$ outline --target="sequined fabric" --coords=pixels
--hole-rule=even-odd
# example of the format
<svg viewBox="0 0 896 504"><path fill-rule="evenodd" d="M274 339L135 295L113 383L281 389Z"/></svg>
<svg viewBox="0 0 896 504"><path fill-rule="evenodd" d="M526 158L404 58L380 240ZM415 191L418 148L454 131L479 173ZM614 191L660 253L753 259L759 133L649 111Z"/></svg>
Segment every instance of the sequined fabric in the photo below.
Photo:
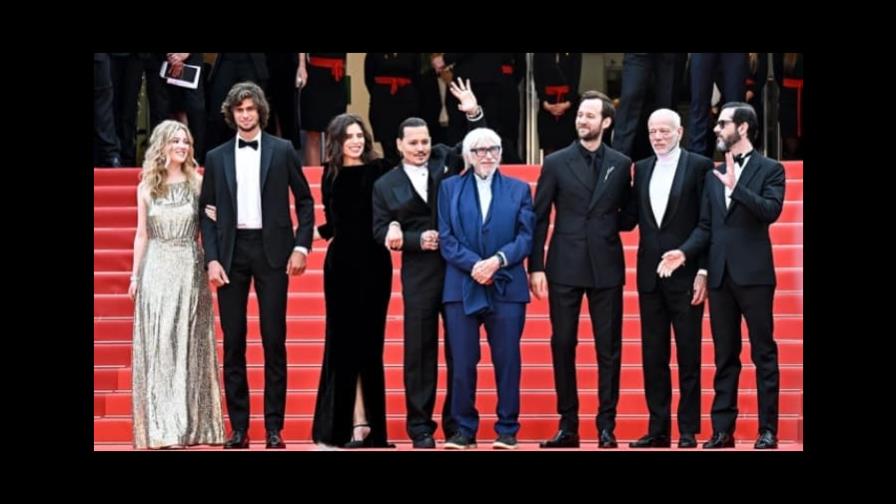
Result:
<svg viewBox="0 0 896 504"><path fill-rule="evenodd" d="M147 206L148 245L140 268L134 318L132 363L133 443L136 448L158 448L179 445L222 444L224 440L221 400L214 336L214 319L211 295L203 265L202 251L197 239L198 224L197 211L198 200L188 182L170 184L168 194L149 202Z"/></svg>

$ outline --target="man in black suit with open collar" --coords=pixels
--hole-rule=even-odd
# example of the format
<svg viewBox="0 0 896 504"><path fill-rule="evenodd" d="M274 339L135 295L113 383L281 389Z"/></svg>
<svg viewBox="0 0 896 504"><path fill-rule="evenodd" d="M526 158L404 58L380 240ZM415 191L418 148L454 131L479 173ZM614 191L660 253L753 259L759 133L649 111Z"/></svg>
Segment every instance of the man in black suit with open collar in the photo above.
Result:
<svg viewBox="0 0 896 504"><path fill-rule="evenodd" d="M436 395L439 315L443 312L442 295L445 272L445 262L439 251L437 194L442 180L460 172L464 166L460 144L452 148L441 144L431 147L431 139L426 121L412 116L400 123L396 146L402 157L402 163L379 178L373 186L373 230L375 239L394 251L402 251L401 279L404 308L404 378L407 414L407 431L414 448L428 449L435 448L434 434L436 425L432 418ZM460 103L459 107L466 115L470 128L485 126L484 114L467 82L459 79L448 87ZM447 391L442 416L442 427L447 439L453 436L458 427L450 414L452 371L452 360L446 339Z"/></svg>
<svg viewBox="0 0 896 504"><path fill-rule="evenodd" d="M623 288L625 277L624 253L619 234L620 215L630 196L631 159L602 143L602 134L612 123L615 109L605 94L589 90L582 95L576 119L579 141L546 157L538 182L534 206L536 217L533 250L529 263L530 287L539 300L549 293L550 314L552 330L551 345L558 412L561 416L558 433L551 439L541 443L541 448L570 448L579 446L578 423L578 404L575 363L579 314L583 295L587 297L599 362L599 412L597 419L600 448L615 448L617 444L614 433L620 381L622 336ZM546 265L543 257L552 206L557 211Z"/></svg>
<svg viewBox="0 0 896 504"><path fill-rule="evenodd" d="M674 326L679 374L680 397L678 407L679 448L696 448L695 434L700 432L702 320L706 295L706 275L705 260L691 262L668 278L658 278L657 269L662 253L685 241L697 225L706 173L713 167L711 159L679 148L683 130L679 113L663 107L653 112L648 119L648 135L655 154L636 163L632 195L620 228L630 231L636 224L639 229L639 245L637 267L637 280L641 324L642 354L645 393L650 416L647 434L629 445L636 448L670 447L672 385L670 369L671 330Z"/></svg>
<svg viewBox="0 0 896 504"><path fill-rule="evenodd" d="M785 186L785 172L780 162L766 157L754 150L750 139L758 134L758 122L755 110L748 103L730 102L723 105L716 127L717 149L725 153L725 173L717 169L706 176L699 225L681 246L664 254L658 270L661 277L668 276L688 259L694 260L709 246L708 279L711 326L715 350L714 399L711 412L713 435L703 448L733 448L737 414L738 381L741 368L741 316L746 320L752 360L756 367L759 415L759 436L753 447L757 449L777 449L779 374L777 347L773 337L773 303L776 281L769 227L782 214Z"/></svg>
<svg viewBox="0 0 896 504"><path fill-rule="evenodd" d="M224 339L224 376L227 407L233 431L224 448L249 448L249 394L246 370L247 307L250 284L254 281L258 301L265 361L264 412L267 448L285 448L281 433L284 424L286 389L286 315L289 275L303 274L311 245L314 222L313 200L298 157L290 142L262 132L269 118L270 108L261 87L248 81L232 86L222 106L226 122L238 131L238 136L208 152L199 203L202 235L210 282L217 287L219 310ZM298 229L294 232L290 215L290 192L294 195ZM208 204L216 208L216 218L211 220L204 210Z"/></svg>

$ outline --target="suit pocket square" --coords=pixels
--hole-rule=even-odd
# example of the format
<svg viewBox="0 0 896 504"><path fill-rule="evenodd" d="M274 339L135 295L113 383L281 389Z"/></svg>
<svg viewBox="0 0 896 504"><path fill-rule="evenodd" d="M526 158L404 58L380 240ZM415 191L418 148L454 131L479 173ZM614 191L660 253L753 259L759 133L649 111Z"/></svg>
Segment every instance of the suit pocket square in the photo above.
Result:
<svg viewBox="0 0 896 504"><path fill-rule="evenodd" d="M615 167L616 166L612 166L610 167L609 167L605 175L604 181L606 181L613 171L614 171Z"/></svg>

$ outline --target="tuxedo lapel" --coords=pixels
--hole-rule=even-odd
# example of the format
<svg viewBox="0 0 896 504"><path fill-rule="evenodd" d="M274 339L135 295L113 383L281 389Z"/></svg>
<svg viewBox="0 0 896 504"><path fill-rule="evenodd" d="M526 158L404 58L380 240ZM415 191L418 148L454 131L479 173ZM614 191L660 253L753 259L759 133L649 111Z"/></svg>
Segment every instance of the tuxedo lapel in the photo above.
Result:
<svg viewBox="0 0 896 504"><path fill-rule="evenodd" d="M655 215L653 209L650 194L650 184L657 160L658 159L654 156L651 162L645 164L644 166L645 174L641 177L642 183L639 189L640 193L639 196L642 206L641 211L648 216L649 224L650 222L657 230L659 226L655 219Z"/></svg>
<svg viewBox="0 0 896 504"><path fill-rule="evenodd" d="M235 168L235 155L234 151L236 142L235 137L226 144L227 146L224 151L224 165L223 165L225 180L231 196L232 205L234 210L234 214L236 215L237 206L236 189Z"/></svg>
<svg viewBox="0 0 896 504"><path fill-rule="evenodd" d="M270 170L273 154L274 143L270 135L263 132L261 139L260 175L260 188L263 194L266 179Z"/></svg>
<svg viewBox="0 0 896 504"><path fill-rule="evenodd" d="M574 151L566 160L568 169L572 174L575 180L577 180L588 193L591 193L593 188L589 185L587 180L583 176L585 170L591 168L586 166L586 163L583 157Z"/></svg>
<svg viewBox="0 0 896 504"><path fill-rule="evenodd" d="M619 169L614 162L611 162L609 154L605 152L601 166L589 206L588 207L589 213L594 207L605 191L607 186L607 180Z"/></svg>
<svg viewBox="0 0 896 504"><path fill-rule="evenodd" d="M679 206L680 201L685 178L689 176L688 170L690 165L687 151L681 150L681 152L671 187L667 205L660 228L671 222Z"/></svg>
<svg viewBox="0 0 896 504"><path fill-rule="evenodd" d="M401 166L397 169L401 170L400 182L392 187L392 191L393 195L399 203L403 204L415 202L418 205L425 208L429 205L422 198L414 187L412 182L408 175ZM431 195L431 191L428 195Z"/></svg>
<svg viewBox="0 0 896 504"><path fill-rule="evenodd" d="M448 168L442 160L437 161L431 158L427 164L428 172L428 193L427 204L434 213L436 213L437 209L434 203L435 201L436 186L439 180L447 173Z"/></svg>
<svg viewBox="0 0 896 504"><path fill-rule="evenodd" d="M740 177L737 180L735 187L742 184L747 188L751 182L755 177L759 168L758 154L754 151L749 157L747 164L742 169ZM729 207L726 216L730 216L732 212L738 204L733 198ZM724 197L724 190L723 192L723 199Z"/></svg>

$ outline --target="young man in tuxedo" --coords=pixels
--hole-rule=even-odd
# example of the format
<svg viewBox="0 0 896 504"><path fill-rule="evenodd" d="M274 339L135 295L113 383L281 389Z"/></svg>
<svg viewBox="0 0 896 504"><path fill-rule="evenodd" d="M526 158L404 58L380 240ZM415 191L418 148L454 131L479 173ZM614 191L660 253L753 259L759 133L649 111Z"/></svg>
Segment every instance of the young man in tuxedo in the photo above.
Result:
<svg viewBox="0 0 896 504"><path fill-rule="evenodd" d="M379 178L373 186L373 225L374 237L392 251L402 251L401 279L404 308L404 378L407 414L407 432L415 448L426 449L435 448L434 433L437 424L431 419L436 399L439 315L442 311L442 291L446 264L439 252L439 236L437 220L437 197L441 181L458 173L464 168L460 144L452 148L441 144L432 147L427 122L412 116L401 123L396 144L403 163ZM484 125L484 114L467 82L459 80L450 84L450 91L458 100L471 128ZM453 436L457 428L450 414L452 371L451 349L445 344L448 386L442 414L442 427L447 439Z"/></svg>
<svg viewBox="0 0 896 504"><path fill-rule="evenodd" d="M228 125L237 130L237 136L208 152L199 203L203 243L210 282L217 287L219 310L224 339L224 370L225 392L232 433L223 448L249 448L249 394L246 370L247 307L250 284L254 281L259 307L261 335L265 359L264 418L267 448L285 448L281 433L284 422L286 390L286 315L289 275L303 274L311 245L314 222L313 200L298 157L291 143L262 131L269 118L270 108L261 87L251 82L242 82L232 86L220 109ZM294 197L298 228L294 232L290 215L290 191ZM211 220L204 210L208 204L215 207L216 218Z"/></svg>
<svg viewBox="0 0 896 504"><path fill-rule="evenodd" d="M756 367L759 415L759 436L753 447L757 449L777 449L779 374L777 347L773 337L773 301L776 282L769 228L781 215L785 188L785 172L780 162L766 157L754 150L751 140L759 132L756 111L748 103L730 102L723 105L714 131L717 137L717 149L725 154L725 171L716 170L706 176L699 225L681 246L664 254L658 270L661 277L668 277L689 258L693 262L708 247L708 280L711 326L715 350L714 398L711 413L714 436L702 446L707 449L733 448L737 414L738 381L741 368L741 317L746 320L752 360Z"/></svg>
<svg viewBox="0 0 896 504"><path fill-rule="evenodd" d="M582 297L586 295L598 355L599 373L599 409L597 424L600 448L616 448L617 442L614 434L621 366L623 285L625 278L624 254L619 235L620 212L627 204L631 188L631 159L602 143L603 132L612 125L615 109L607 96L596 91L587 91L582 95L576 118L578 141L549 155L544 162L538 182L534 205L536 220L533 249L529 264L530 287L537 298L549 297L552 332L551 344L558 412L561 416L558 434L541 444L541 448L571 448L579 446L578 421L578 403L575 364L578 323ZM545 264L544 251L552 207L556 212L549 253Z"/></svg>
<svg viewBox="0 0 896 504"><path fill-rule="evenodd" d="M637 275L641 328L644 387L650 417L647 434L629 445L636 448L670 447L672 385L670 370L671 327L675 331L680 394L678 408L679 448L694 448L698 445L695 436L700 430L700 380L702 321L706 291L705 257L692 262L668 278L658 278L656 270L662 253L676 244L684 242L697 225L706 173L713 167L711 159L679 148L683 130L679 114L669 109L662 108L653 112L648 119L648 135L655 154L636 163L632 197L623 217L622 230L631 230L636 224L639 229Z"/></svg>

